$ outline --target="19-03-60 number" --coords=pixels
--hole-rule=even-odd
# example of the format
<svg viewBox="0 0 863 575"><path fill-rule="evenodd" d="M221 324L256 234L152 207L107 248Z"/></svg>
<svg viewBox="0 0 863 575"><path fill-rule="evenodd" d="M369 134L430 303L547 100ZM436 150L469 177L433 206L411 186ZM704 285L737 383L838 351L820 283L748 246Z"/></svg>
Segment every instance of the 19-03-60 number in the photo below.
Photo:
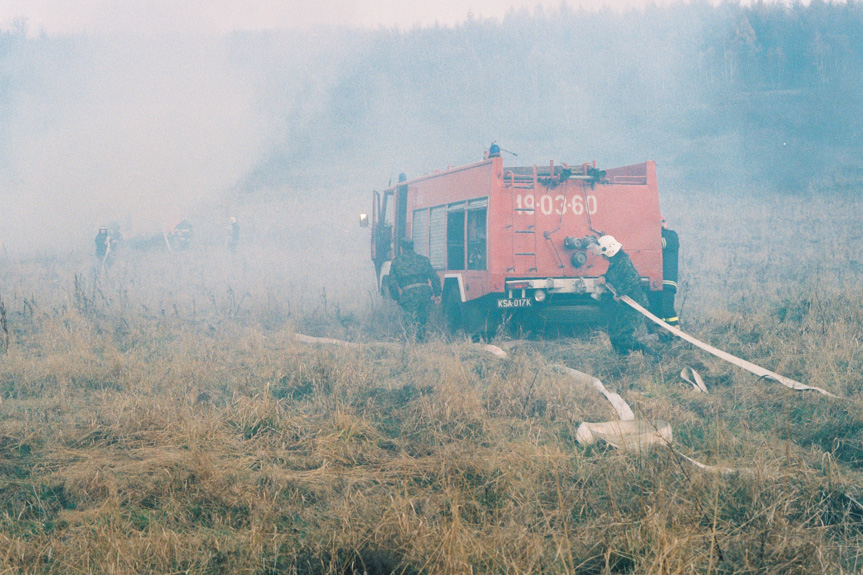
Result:
<svg viewBox="0 0 863 575"><path fill-rule="evenodd" d="M548 195L542 195L538 202L533 194L528 194L523 195L519 194L515 197L517 213L522 214L528 214L537 209L538 209L545 215L550 215L554 213L558 215L564 215L568 210L577 216L584 214L586 206L588 214L592 215L596 213L598 208L596 196L591 195L587 195L586 198L581 196L573 196L569 201L565 196L561 195L554 196Z"/></svg>

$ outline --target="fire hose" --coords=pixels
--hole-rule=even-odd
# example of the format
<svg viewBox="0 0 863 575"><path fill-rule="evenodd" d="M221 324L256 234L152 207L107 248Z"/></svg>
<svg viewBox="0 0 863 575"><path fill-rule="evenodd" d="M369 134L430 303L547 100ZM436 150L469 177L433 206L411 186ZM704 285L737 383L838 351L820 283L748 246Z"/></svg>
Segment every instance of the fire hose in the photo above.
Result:
<svg viewBox="0 0 863 575"><path fill-rule="evenodd" d="M553 367L564 371L578 383L593 387L606 397L618 414L619 421L591 422L582 422L576 432L576 440L583 445L588 445L602 441L618 449L633 452L642 452L655 445L667 447L672 453L696 467L705 471L727 474L747 472L747 469L743 469L706 465L684 454L674 447L672 429L669 423L659 420L637 420L631 408L619 394L609 391L598 378L566 366L555 364ZM504 360L508 354L495 345L486 345L485 350Z"/></svg>
<svg viewBox="0 0 863 575"><path fill-rule="evenodd" d="M806 385L794 380L771 371L705 343L675 327L669 325L626 295L620 296L615 295L616 299L625 303L670 333L715 356L752 373L763 379L775 381L791 389L800 391L811 390L833 398L840 398L838 396L818 387ZM606 284L607 288L614 293L613 288Z"/></svg>
<svg viewBox="0 0 863 575"><path fill-rule="evenodd" d="M746 470L706 465L685 455L672 446L672 430L669 423L662 421L636 420L631 408L619 394L609 391L598 378L563 365L555 364L553 367L564 371L578 383L592 387L605 396L617 413L619 420L603 422L581 422L576 433L576 440L583 445L589 445L600 440L616 448L628 451L641 452L655 445L666 446L676 455L702 470L725 474L742 472ZM295 339L302 342L317 345L333 345L352 348L361 348L363 344L322 337L315 337L295 332ZM501 359L507 359L509 354L498 346L487 344L483 349ZM384 347L395 347L399 344L387 342L373 342Z"/></svg>

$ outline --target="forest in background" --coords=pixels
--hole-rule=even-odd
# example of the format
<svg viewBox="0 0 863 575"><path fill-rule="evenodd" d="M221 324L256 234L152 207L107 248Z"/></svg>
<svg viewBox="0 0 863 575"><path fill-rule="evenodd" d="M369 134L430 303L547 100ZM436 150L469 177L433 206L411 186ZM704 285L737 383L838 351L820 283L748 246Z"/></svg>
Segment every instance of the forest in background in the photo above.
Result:
<svg viewBox="0 0 863 575"><path fill-rule="evenodd" d="M656 158L666 175L710 189L757 182L769 191L796 190L855 170L863 147L863 3L829 4L818 1L807 4L711 5L701 2L618 13L607 11L512 12L504 21L469 20L455 29L435 28L407 31L334 32L320 39L321 52L315 59L294 61L292 51L279 48L284 35L238 34L227 42L257 54L256 59L282 63L272 78L285 89L285 137L247 178L246 184L272 184L310 173L307 168L346 163L360 169L372 165L416 173L476 159L492 139L532 161L598 159L612 165Z"/></svg>
<svg viewBox="0 0 863 575"><path fill-rule="evenodd" d="M226 36L57 37L30 35L25 21L0 34L0 195L5 203L4 227L9 235L26 236L20 224L40 217L42 231L31 243L69 237L76 228L82 241L102 222L140 212L162 213L169 204L183 214L204 203L236 203L243 194L261 191L289 194L313 188L322 200L342 201L346 187L362 192L383 186L403 171L411 177L480 159L491 141L519 155L507 164L596 161L600 168L656 160L663 190L773 192L794 193L855 188L863 179L858 159L863 149L863 6L862 2L826 3L817 0L806 4L712 4L700 1L621 12L572 9L512 11L503 20L469 18L457 27L417 27L409 30L328 28L234 33Z"/></svg>

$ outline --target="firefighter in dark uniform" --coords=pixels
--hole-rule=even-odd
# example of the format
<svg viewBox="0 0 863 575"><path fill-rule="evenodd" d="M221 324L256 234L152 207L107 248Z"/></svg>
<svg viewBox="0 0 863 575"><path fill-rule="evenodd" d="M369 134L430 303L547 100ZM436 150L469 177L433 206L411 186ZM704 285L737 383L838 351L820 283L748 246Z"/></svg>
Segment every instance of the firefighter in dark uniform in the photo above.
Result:
<svg viewBox="0 0 863 575"><path fill-rule="evenodd" d="M108 235L107 227L99 227L99 230L95 239L95 256L100 263L105 261L108 252L110 239Z"/></svg>
<svg viewBox="0 0 863 575"><path fill-rule="evenodd" d="M426 325L428 317L428 308L432 297L439 298L441 294L440 279L428 258L414 252L414 243L412 239L402 238L399 243L401 247L401 253L393 260L390 270L390 292L393 298L397 300L405 315L409 325L416 331L416 336L420 341L424 338Z"/></svg>
<svg viewBox="0 0 863 575"><path fill-rule="evenodd" d="M169 243L171 249L181 251L185 250L190 246L193 236L193 230L192 223L188 220L184 220L175 226L173 232L169 235L174 241Z"/></svg>
<svg viewBox="0 0 863 575"><path fill-rule="evenodd" d="M671 326L679 327L679 320L675 308L675 298L678 287L678 264L679 238L677 233L667 227L666 219L662 216L662 227L661 232L662 240L663 286L661 294L661 319Z"/></svg>
<svg viewBox="0 0 863 575"><path fill-rule="evenodd" d="M599 238L598 244L593 247L594 251L607 259L609 263L604 282L612 287L616 295L610 309L611 314L608 330L612 346L617 353L623 355L637 350L654 359L658 359L657 353L638 338L636 334L640 326L644 325L644 317L637 311L617 298L624 296L628 296L637 303L646 308L648 304L647 298L643 290L640 277L628 254L622 248L622 244L612 236L606 235Z"/></svg>

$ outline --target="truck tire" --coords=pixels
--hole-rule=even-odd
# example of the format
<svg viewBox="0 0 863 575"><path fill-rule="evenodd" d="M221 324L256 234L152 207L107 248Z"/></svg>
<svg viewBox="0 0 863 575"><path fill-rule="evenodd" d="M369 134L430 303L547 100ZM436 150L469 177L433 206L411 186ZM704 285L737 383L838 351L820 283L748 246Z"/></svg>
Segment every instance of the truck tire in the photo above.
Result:
<svg viewBox="0 0 863 575"><path fill-rule="evenodd" d="M390 275L384 275L381 279L380 293L383 299L387 300L389 299L393 299L390 290Z"/></svg>
<svg viewBox="0 0 863 575"><path fill-rule="evenodd" d="M456 333L464 329L466 312L464 303L461 300L460 295L457 289L450 289L445 292L443 300L443 312L445 324L449 332Z"/></svg>
<svg viewBox="0 0 863 575"><path fill-rule="evenodd" d="M484 297L473 300L466 306L464 317L465 330L469 332L474 338L478 337L490 341L497 335L497 331L502 322L503 316L496 308L493 297L485 296Z"/></svg>

